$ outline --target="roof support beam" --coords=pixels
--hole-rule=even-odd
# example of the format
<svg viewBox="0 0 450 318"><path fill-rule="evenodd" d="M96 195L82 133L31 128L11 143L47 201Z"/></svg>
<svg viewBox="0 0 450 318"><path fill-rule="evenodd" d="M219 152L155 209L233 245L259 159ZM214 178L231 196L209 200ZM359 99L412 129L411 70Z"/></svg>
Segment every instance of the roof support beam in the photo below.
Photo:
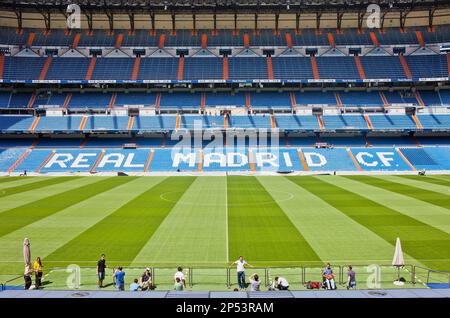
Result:
<svg viewBox="0 0 450 318"><path fill-rule="evenodd" d="M135 28L135 15L134 13L130 11L128 14L130 25L130 31L133 35L134 34Z"/></svg>
<svg viewBox="0 0 450 318"><path fill-rule="evenodd" d="M18 30L20 30L21 32L23 25L22 12L21 10L17 10L16 12L15 10L15 14L17 19L17 26Z"/></svg>
<svg viewBox="0 0 450 318"><path fill-rule="evenodd" d="M152 10L150 13L150 15L151 29L151 33L154 34L155 34L156 30L155 25L155 14Z"/></svg>
<svg viewBox="0 0 450 318"><path fill-rule="evenodd" d="M336 27L337 25L337 30L341 30L342 24L342 22L344 14L343 12L337 12L336 16L337 18L336 23L337 21Z"/></svg>
<svg viewBox="0 0 450 318"><path fill-rule="evenodd" d="M384 28L385 17L387 13L388 12L382 12L380 16L380 29L383 30Z"/></svg>
<svg viewBox="0 0 450 318"><path fill-rule="evenodd" d="M51 26L51 16L49 11L42 11L40 12L43 17L46 31L48 32L50 30Z"/></svg>
<svg viewBox="0 0 450 318"><path fill-rule="evenodd" d="M358 30L362 31L363 25L364 17L366 13L366 11L359 11L358 14Z"/></svg>
<svg viewBox="0 0 450 318"><path fill-rule="evenodd" d="M109 25L109 30L111 34L113 33L114 29L114 15L111 11L107 10L105 10L105 13L108 19Z"/></svg>
<svg viewBox="0 0 450 318"><path fill-rule="evenodd" d="M171 15L172 29L172 34L175 34L176 32L176 16L175 11L172 11Z"/></svg>
<svg viewBox="0 0 450 318"><path fill-rule="evenodd" d="M434 25L433 24L434 16L436 9L430 9L428 13L428 25L430 30L432 30Z"/></svg>
<svg viewBox="0 0 450 318"><path fill-rule="evenodd" d="M297 12L299 13L296 13L296 34L299 34L300 30L300 19L301 13Z"/></svg>
<svg viewBox="0 0 450 318"><path fill-rule="evenodd" d="M69 16L68 12L70 12L71 11L64 10L60 10L60 12L64 17L65 21L66 21L68 20ZM66 34L70 34L71 32L71 28L70 28L68 23L66 22L66 30ZM72 12L74 12L73 10Z"/></svg>
<svg viewBox="0 0 450 318"><path fill-rule="evenodd" d="M321 19L322 13L320 12L316 12L316 29L319 30L320 28Z"/></svg>
<svg viewBox="0 0 450 318"><path fill-rule="evenodd" d="M409 13L409 11L400 11L399 21L400 23L400 28L403 30L405 26L407 16Z"/></svg>
<svg viewBox="0 0 450 318"><path fill-rule="evenodd" d="M93 30L93 13L89 11L88 10L85 14L87 20L89 33L91 33Z"/></svg>
<svg viewBox="0 0 450 318"><path fill-rule="evenodd" d="M279 31L279 13L277 13L279 12L275 13L275 35L278 35Z"/></svg>

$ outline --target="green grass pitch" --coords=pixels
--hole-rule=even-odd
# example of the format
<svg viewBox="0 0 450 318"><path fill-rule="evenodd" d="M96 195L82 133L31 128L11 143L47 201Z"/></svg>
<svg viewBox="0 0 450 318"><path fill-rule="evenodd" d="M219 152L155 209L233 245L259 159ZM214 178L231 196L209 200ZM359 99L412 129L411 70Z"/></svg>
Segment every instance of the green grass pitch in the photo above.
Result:
<svg viewBox="0 0 450 318"><path fill-rule="evenodd" d="M73 264L88 267L81 270L85 288L95 288L95 270L92 269L101 253L105 253L109 267L122 265L127 268L128 283L142 271L142 267L156 267L155 281L162 288L170 288L172 274L176 266L193 267L192 272L197 289L224 289L226 282L226 266L241 255L257 267L272 267L267 273L257 268L253 270L262 277L284 275L290 279L294 287L301 288L299 266L308 267L306 280L318 280L321 266L328 261L337 266L343 265L391 264L396 238L400 236L406 263L439 270L450 270L450 176L239 176L217 177L210 176L148 177L0 177L0 283L23 272L22 242L25 237L30 238L33 258L40 255L43 260L48 288L65 288L66 266ZM394 269L385 267L386 285L396 274ZM358 277L368 276L361 266ZM231 279L235 283L233 269Z"/></svg>

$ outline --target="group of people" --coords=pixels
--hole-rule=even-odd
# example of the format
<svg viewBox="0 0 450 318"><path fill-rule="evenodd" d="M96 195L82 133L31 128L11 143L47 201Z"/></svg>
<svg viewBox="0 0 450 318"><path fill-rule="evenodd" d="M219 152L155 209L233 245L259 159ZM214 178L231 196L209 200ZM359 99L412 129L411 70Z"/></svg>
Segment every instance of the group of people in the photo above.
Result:
<svg viewBox="0 0 450 318"><path fill-rule="evenodd" d="M332 268L330 263L327 263L325 268L322 272L323 285L322 286L323 288L328 290L332 290L336 289L335 279L335 275ZM345 285L347 289L355 289L356 287L356 275L351 265L348 265L347 272L347 280Z"/></svg>
<svg viewBox="0 0 450 318"><path fill-rule="evenodd" d="M24 287L26 290L34 288L34 289L38 289L42 286L43 268L42 262L40 257L37 257L32 267L28 263L25 267L24 277L25 285ZM32 276L34 272L35 278L35 283L33 287L32 283Z"/></svg>
<svg viewBox="0 0 450 318"><path fill-rule="evenodd" d="M235 291L242 291L246 290L248 286L246 280L245 271L247 267L253 268L254 266L250 264L241 255L239 259L231 263L230 266L236 265L237 277L237 282L240 289L236 288ZM129 288L130 291L149 290L155 289L150 268L146 269L139 279L135 277ZM330 263L327 263L325 268L321 272L322 282L321 287L330 291L336 289L335 275ZM125 291L125 273L122 267L114 268L113 283L118 291ZM183 291L186 286L186 281L182 267L178 267L176 272L173 277L174 284L173 289L177 291ZM287 279L277 275L269 286L269 290L289 290L289 283ZM106 263L104 254L102 254L97 266L98 288L102 288L105 277ZM250 291L261 291L261 281L257 273L253 273L249 278ZM347 274L347 280L346 285L347 289L352 289L356 288L356 275L351 266L349 264Z"/></svg>
<svg viewBox="0 0 450 318"><path fill-rule="evenodd" d="M241 255L238 260L230 264L232 265L236 265L237 273L237 278L239 289L235 289L235 291L246 290L247 286L245 279L245 271L246 267L254 267L246 261ZM327 263L325 269L321 270L322 283L322 287L328 290L332 290L336 289L335 276L332 268L330 263ZM272 283L269 288L269 290L289 290L289 283L286 278L277 276ZM356 289L356 275L351 265L348 265L347 276L346 289ZM254 273L249 278L250 291L260 291L260 282L258 274Z"/></svg>
<svg viewBox="0 0 450 318"><path fill-rule="evenodd" d="M235 291L246 290L249 285L251 291L261 291L261 281L258 273L254 273L248 278L249 284L246 283L246 277L245 272L247 267L253 268L254 266L250 264L241 255L239 259L231 263L230 266L236 265L238 287ZM30 264L26 266L24 277L25 281L25 289L33 288L38 289L42 286L43 268L41 258L37 257L32 268ZM154 290L156 287L153 282L151 269L147 267L139 278L135 278L129 287L129 291L139 291ZM322 282L320 285L323 289L332 290L336 289L335 275L330 263L327 263L325 268L321 272ZM104 287L103 284L107 267L105 256L103 253L97 263L96 271L98 280L96 285L99 289ZM113 268L113 283L118 291L125 291L125 272L122 267ZM186 286L186 281L182 266L178 267L176 272L173 277L173 289L177 291L183 291ZM269 290L289 290L289 283L287 279L277 275L269 286ZM356 288L356 275L351 265L349 265L347 271L347 278L346 285L347 289L352 289ZM32 288L32 276L34 272L35 278L35 284Z"/></svg>
<svg viewBox="0 0 450 318"><path fill-rule="evenodd" d="M129 287L129 291L147 291L154 290L156 287L153 282L152 277L152 273L150 268L146 268L144 272L139 279L135 278ZM118 267L113 269L113 284L117 290L121 291L125 291L125 272L122 267ZM106 255L102 254L97 264L97 278L98 276L97 287L100 289L104 287L103 282L105 278L106 270L107 266L105 256ZM182 268L178 266L177 271L174 275L174 285L173 289L177 291L183 291L186 286L186 280Z"/></svg>
<svg viewBox="0 0 450 318"><path fill-rule="evenodd" d="M135 278L129 287L130 291L147 290L153 290L155 287L152 280L152 276L150 268L146 268L144 272L139 279ZM122 267L118 267L113 269L113 285L115 285L116 289L120 291L125 291L125 272ZM97 286L100 289L104 287L103 282L105 278L106 269L107 267L106 263L105 254L102 254L97 264L97 271L96 269L98 279Z"/></svg>
<svg viewBox="0 0 450 318"><path fill-rule="evenodd" d="M230 266L236 265L237 274L237 278L239 289L235 289L235 291L243 290L247 290L247 284L245 280L245 271L246 267L255 267L244 260L243 256L240 256L238 260L230 264ZM274 280L268 290L289 290L289 284L286 278L277 276ZM257 273L253 273L249 278L250 291L260 291L260 286L261 282Z"/></svg>

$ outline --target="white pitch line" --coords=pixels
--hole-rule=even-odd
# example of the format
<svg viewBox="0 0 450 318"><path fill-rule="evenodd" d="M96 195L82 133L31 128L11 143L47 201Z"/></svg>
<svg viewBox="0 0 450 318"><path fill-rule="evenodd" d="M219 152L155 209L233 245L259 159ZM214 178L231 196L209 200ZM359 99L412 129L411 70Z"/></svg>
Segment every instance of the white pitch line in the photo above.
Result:
<svg viewBox="0 0 450 318"><path fill-rule="evenodd" d="M227 188L227 177L225 177L225 199L226 217L225 221L226 231L226 262L229 263L229 250L228 231L228 207Z"/></svg>

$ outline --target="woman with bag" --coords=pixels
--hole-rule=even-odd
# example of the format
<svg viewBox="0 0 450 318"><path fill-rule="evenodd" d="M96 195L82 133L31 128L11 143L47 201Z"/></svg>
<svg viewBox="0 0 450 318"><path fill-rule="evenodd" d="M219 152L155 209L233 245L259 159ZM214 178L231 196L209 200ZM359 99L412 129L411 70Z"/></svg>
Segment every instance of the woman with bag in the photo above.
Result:
<svg viewBox="0 0 450 318"><path fill-rule="evenodd" d="M35 288L38 289L42 284L43 267L42 264L40 257L37 257L36 261L34 263L35 280Z"/></svg>

